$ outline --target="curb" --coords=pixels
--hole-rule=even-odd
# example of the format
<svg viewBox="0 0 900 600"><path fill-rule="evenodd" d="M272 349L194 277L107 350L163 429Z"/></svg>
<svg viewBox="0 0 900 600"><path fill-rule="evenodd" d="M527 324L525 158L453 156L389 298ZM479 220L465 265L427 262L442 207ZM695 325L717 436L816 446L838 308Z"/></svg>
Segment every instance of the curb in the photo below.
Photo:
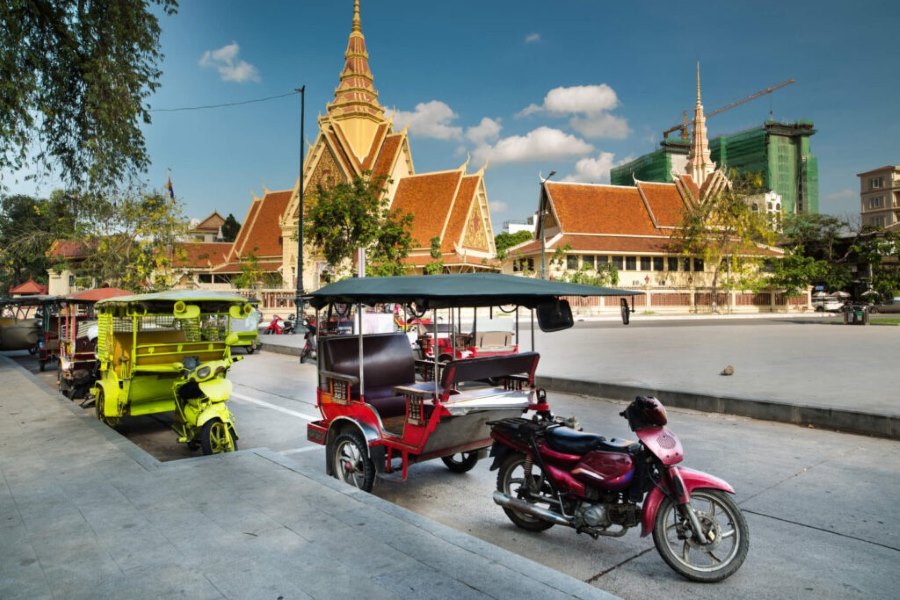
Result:
<svg viewBox="0 0 900 600"><path fill-rule="evenodd" d="M900 439L900 417L847 410L788 404L782 402L653 389L642 387L539 376L535 379L538 385L554 391L628 401L637 395L654 395L668 406L691 409L704 412L734 415L764 420L892 439Z"/></svg>

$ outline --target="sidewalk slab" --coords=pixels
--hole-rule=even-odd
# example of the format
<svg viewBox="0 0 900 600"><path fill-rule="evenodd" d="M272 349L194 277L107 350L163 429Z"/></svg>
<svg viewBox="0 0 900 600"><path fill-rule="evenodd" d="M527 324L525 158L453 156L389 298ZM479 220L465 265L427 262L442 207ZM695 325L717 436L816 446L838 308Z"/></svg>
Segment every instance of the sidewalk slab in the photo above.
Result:
<svg viewBox="0 0 900 600"><path fill-rule="evenodd" d="M0 477L0 598L189 598L193 599L394 598L616 598L594 587L340 483L318 472L308 472L279 454L264 449L160 463L99 422L78 412L62 397L49 394L31 375L0 355Z"/></svg>

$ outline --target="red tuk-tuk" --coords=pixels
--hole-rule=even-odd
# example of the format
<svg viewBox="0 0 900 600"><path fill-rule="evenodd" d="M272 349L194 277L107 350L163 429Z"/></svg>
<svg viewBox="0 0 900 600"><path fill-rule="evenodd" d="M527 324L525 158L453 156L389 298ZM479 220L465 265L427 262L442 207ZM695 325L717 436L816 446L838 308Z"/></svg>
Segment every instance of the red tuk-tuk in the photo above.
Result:
<svg viewBox="0 0 900 600"><path fill-rule="evenodd" d="M328 285L304 298L318 311L335 303L357 305L356 318L362 320L363 306L398 302L419 315L432 310L432 323L439 323L439 310L452 312L459 307L505 307L516 314L517 333L519 308L531 309L532 351L462 359L456 357L442 363L435 354L429 362L417 358L404 332L319 337L317 406L323 418L307 425L307 439L326 446L326 473L370 492L377 473L401 469L404 480L411 464L439 457L453 473L470 471L491 445L489 422L527 412L544 413L550 410L543 391L535 388L534 380L540 356L534 350L534 317L543 331L556 331L573 326L571 310L564 296L634 296L637 292L495 274L474 274L349 279ZM438 374L425 382L421 376L423 363L428 363L424 371ZM365 330L360 321L355 331Z"/></svg>
<svg viewBox="0 0 900 600"><path fill-rule="evenodd" d="M75 293L59 299L58 328L58 386L61 393L71 399L84 397L97 378L97 317L94 311L94 305L98 300L128 295L133 292L117 288L98 288Z"/></svg>

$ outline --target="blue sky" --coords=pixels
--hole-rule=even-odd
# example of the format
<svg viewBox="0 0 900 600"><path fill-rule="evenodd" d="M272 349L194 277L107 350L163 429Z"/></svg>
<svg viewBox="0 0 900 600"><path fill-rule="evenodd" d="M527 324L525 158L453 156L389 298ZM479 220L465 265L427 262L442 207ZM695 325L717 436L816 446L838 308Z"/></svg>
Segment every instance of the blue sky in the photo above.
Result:
<svg viewBox="0 0 900 600"><path fill-rule="evenodd" d="M608 182L608 167L657 148L662 132L694 106L696 61L701 63L704 105L707 112L793 77L797 83L709 120L710 137L759 125L771 114L779 120L812 119L817 129L811 145L820 162L820 212L842 215L859 214L857 173L900 161L900 136L897 25L900 21L900 3L893 0L700 1L510 0L434 2L419 0L362 0L362 24L381 104L397 112L394 123L409 124L414 163L418 172L456 168L471 155L470 171L489 160L485 177L496 233L506 220L523 220L537 207L538 174L556 170L556 178ZM239 102L280 95L306 84L306 137L311 143L317 132L316 114L323 113L337 85L352 19L352 0L303 1L183 0L177 16L162 17L163 85L150 101L153 110ZM215 210L243 221L253 193L293 187L299 168L299 95L269 101L213 110L155 112L145 134L153 163L147 175L148 185L162 190L170 168L174 189L192 217L204 217Z"/></svg>

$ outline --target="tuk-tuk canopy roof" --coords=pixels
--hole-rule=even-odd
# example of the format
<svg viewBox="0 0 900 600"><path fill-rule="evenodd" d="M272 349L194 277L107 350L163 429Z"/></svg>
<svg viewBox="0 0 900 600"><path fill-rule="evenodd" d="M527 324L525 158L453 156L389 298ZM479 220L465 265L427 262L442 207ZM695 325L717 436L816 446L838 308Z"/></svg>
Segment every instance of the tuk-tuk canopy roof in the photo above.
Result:
<svg viewBox="0 0 900 600"><path fill-rule="evenodd" d="M380 303L415 303L418 310L435 308L501 306L515 305L531 308L564 296L633 296L643 292L552 281L516 276L488 273L470 273L450 275L352 278L330 284L304 297L314 308L319 309L331 303L343 303L372 305Z"/></svg>
<svg viewBox="0 0 900 600"><path fill-rule="evenodd" d="M218 292L187 290L179 290L122 296L100 300L96 303L96 307L107 307L117 305L142 304L147 305L158 305L173 304L180 301L190 304L210 302L221 303L250 302L247 298L238 294L226 292Z"/></svg>

